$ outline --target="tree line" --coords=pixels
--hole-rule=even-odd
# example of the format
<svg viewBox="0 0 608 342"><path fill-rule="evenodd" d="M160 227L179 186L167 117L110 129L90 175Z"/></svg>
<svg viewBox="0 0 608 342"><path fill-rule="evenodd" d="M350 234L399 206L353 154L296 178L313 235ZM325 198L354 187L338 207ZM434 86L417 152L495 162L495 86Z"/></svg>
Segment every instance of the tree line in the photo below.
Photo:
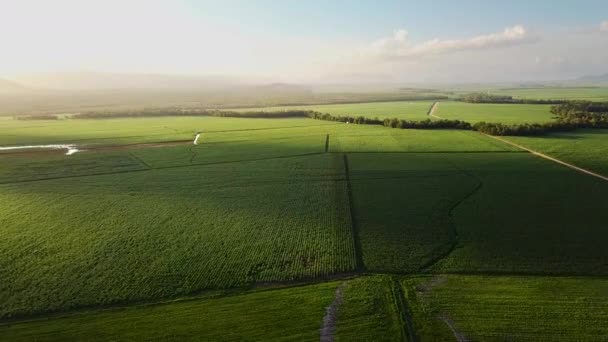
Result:
<svg viewBox="0 0 608 342"><path fill-rule="evenodd" d="M566 103L566 100L538 99L516 99L511 96L501 95L494 95L483 93L473 93L467 94L454 100L469 103L509 104L559 104Z"/></svg>
<svg viewBox="0 0 608 342"><path fill-rule="evenodd" d="M54 115L31 115L27 116L14 116L13 118L17 120L58 120L59 118L58 116Z"/></svg>

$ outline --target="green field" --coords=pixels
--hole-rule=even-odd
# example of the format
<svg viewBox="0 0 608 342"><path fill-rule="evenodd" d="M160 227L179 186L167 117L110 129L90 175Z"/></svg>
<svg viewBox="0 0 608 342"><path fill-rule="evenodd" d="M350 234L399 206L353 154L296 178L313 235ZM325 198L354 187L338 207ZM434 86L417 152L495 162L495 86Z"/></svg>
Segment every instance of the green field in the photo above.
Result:
<svg viewBox="0 0 608 342"><path fill-rule="evenodd" d="M508 140L525 146L529 148L573 164L599 173L604 175L608 175L608 130L602 129L583 129L572 132L554 133L546 136L538 137L509 137Z"/></svg>
<svg viewBox="0 0 608 342"><path fill-rule="evenodd" d="M270 112L299 109L302 110L309 110L339 116L362 116L370 118L396 118L410 120L423 120L427 118L427 114L433 103L432 101L397 101L393 102L381 102L361 103L343 104L321 105L291 106L252 108L238 109L238 111L266 111Z"/></svg>
<svg viewBox="0 0 608 342"><path fill-rule="evenodd" d="M454 340L454 334L448 326L448 321L459 335L468 340L485 341L536 341L540 340L563 341L604 341L607 333L605 323L608 318L608 280L592 278L550 277L515 277L471 276L435 276L431 277L407 279L403 281L413 313L413 320L420 340Z"/></svg>
<svg viewBox="0 0 608 342"><path fill-rule="evenodd" d="M249 131L273 129L278 130L293 127L309 127L317 125L333 125L337 123L325 121L312 121L308 119L250 119L206 117L162 117L160 118L136 118L93 120L80 120L74 119L43 121L28 121L14 120L10 118L0 118L0 146L59 143L93 145L118 145L151 142L162 142L180 140L193 140L195 132L204 132Z"/></svg>
<svg viewBox="0 0 608 342"><path fill-rule="evenodd" d="M333 302L336 291L340 287L343 298L341 313L335 323L335 336L337 341L368 340L399 341L402 333L390 279L386 277L365 277L351 280L268 290L241 294L221 295L209 298L195 298L156 305L113 309L100 312L84 312L66 316L15 324L0 324L0 334L3 339L14 341L72 341L85 340L89 341L144 340L173 340L188 341L211 340L215 341L248 340L283 341L288 340L317 341L327 307Z"/></svg>
<svg viewBox="0 0 608 342"><path fill-rule="evenodd" d="M492 321L472 314L495 310L489 298L502 286L512 285L513 302L539 299L517 296L527 288L557 286L578 296L573 305L597 299L598 277L608 276L607 233L604 223L608 221L607 183L472 131L396 129L304 119L249 119L194 117L144 119L29 121L0 119L0 144L75 143L86 150L74 155L40 151L0 153L0 309L0 336L10 340L81 340L99 330L92 340L141 339L183 339L197 335L204 339L317 340L326 308L339 296L335 340L402 340L412 333L411 320L418 336L454 337L446 323L426 316L443 311L465 335L484 340L502 333ZM583 130L533 138L508 139L598 172L608 169L604 130ZM562 324L558 304L547 303L547 315L534 314L535 328L522 327L514 336L529 339ZM425 295L413 296L412 287L430 280L421 273L449 278ZM571 340L581 326L565 326L567 330L550 335ZM475 292L476 281L487 281L486 292ZM591 340L606 330L598 326L588 334ZM196 131L202 131L198 146L190 143ZM290 287L262 292L258 289L278 286ZM486 275L481 277L447 275L456 273ZM466 300L461 313L454 307ZM603 313L589 318L599 322ZM175 300L171 304L147 305ZM513 318L507 310L501 317ZM586 313L580 306L575 315Z"/></svg>
<svg viewBox="0 0 608 342"><path fill-rule="evenodd" d="M479 104L460 102L440 102L434 114L444 119L461 120L472 123L485 121L486 122L511 124L518 123L538 123L547 122L552 120L552 115L550 112L550 105L507 104Z"/></svg>
<svg viewBox="0 0 608 342"><path fill-rule="evenodd" d="M1 314L5 317L86 306L131 302L182 295L206 289L242 286L255 282L284 281L353 271L355 267L352 232L341 159L331 155L155 170L1 185L0 195L2 231L0 273L3 283L0 299L3 304Z"/></svg>

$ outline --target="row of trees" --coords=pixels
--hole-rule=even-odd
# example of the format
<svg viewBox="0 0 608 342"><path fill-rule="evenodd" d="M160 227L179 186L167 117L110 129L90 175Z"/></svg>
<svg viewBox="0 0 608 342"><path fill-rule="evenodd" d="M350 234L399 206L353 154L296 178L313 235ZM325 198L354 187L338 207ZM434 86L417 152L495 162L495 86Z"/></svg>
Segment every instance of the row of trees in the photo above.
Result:
<svg viewBox="0 0 608 342"><path fill-rule="evenodd" d="M438 120L432 120L428 119L419 121L403 120L395 118L391 119L385 119L382 124L386 127L398 128L407 129L454 129L469 130L473 128L470 123L458 120L448 120L444 119Z"/></svg>
<svg viewBox="0 0 608 342"><path fill-rule="evenodd" d="M567 131L575 130L577 126L566 123L558 122L551 122L539 124L510 124L478 122L472 126L474 130L487 134L497 136L537 136L546 134L550 132Z"/></svg>
<svg viewBox="0 0 608 342"><path fill-rule="evenodd" d="M568 101L562 100L540 99L516 99L511 96L499 95L494 95L483 93L472 93L463 96L455 100L470 103L484 103L507 104L560 104Z"/></svg>
<svg viewBox="0 0 608 342"><path fill-rule="evenodd" d="M59 118L58 116L54 115L33 115L29 116L15 116L14 119L19 120L58 120Z"/></svg>
<svg viewBox="0 0 608 342"><path fill-rule="evenodd" d="M311 112L302 110L278 111L273 112L257 111L244 112L216 110L196 109L166 109L162 110L157 110L128 111L120 112L93 112L77 114L71 117L75 119L100 119L123 118L163 117L170 116L204 116L225 117L248 118L281 118L310 117Z"/></svg>
<svg viewBox="0 0 608 342"><path fill-rule="evenodd" d="M551 111L559 122L569 123L581 127L591 127L608 128L608 103L595 103L588 101L574 101L554 106L552 106Z"/></svg>

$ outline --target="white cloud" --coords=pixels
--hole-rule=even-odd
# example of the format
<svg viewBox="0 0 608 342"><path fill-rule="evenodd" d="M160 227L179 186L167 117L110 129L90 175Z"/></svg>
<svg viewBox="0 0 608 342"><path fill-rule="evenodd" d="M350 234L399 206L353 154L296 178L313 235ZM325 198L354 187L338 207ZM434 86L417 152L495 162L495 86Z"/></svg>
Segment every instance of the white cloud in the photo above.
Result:
<svg viewBox="0 0 608 342"><path fill-rule="evenodd" d="M446 53L465 50L480 50L517 45L529 42L534 39L523 26L519 25L507 28L503 32L477 36L466 39L435 39L417 44L410 43L407 31L402 29L395 31L391 37L384 38L377 40L361 51L361 55L368 57L393 58L397 58Z"/></svg>
<svg viewBox="0 0 608 342"><path fill-rule="evenodd" d="M604 21L600 24L600 30L606 32L608 32L608 20Z"/></svg>

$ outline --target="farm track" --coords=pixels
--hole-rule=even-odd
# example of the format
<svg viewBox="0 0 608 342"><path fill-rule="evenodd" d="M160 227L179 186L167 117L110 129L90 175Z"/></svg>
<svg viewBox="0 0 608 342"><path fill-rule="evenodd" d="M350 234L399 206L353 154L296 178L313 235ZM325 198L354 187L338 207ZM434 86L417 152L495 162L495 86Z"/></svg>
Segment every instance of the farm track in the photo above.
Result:
<svg viewBox="0 0 608 342"><path fill-rule="evenodd" d="M468 339L463 333L456 329L455 324L452 319L442 315L443 316L439 316L439 319L445 323L449 328L452 332L455 338L458 342L466 342L470 341Z"/></svg>
<svg viewBox="0 0 608 342"><path fill-rule="evenodd" d="M361 252L362 248L359 236L358 225L357 227L354 205L352 190L352 186L350 180L350 173L349 169L348 158L345 153L343 156L345 175L348 196L351 222L355 254L356 266L356 270L359 272L364 272L366 268L364 264Z"/></svg>
<svg viewBox="0 0 608 342"><path fill-rule="evenodd" d="M330 305L326 308L326 312L323 318L323 324L320 330L320 342L333 342L336 328L336 320L337 322L340 307L343 301L343 290L346 283L342 283L336 290L334 299Z"/></svg>
<svg viewBox="0 0 608 342"><path fill-rule="evenodd" d="M439 107L439 102L434 102L430 109L428 113L428 116L438 119L444 119L434 114L437 109L438 105Z"/></svg>
<svg viewBox="0 0 608 342"><path fill-rule="evenodd" d="M516 147L520 149L528 152L534 155L556 163L569 168L588 175L601 179L608 182L608 177L580 167L574 165L542 153L531 149L519 144L510 141L503 138L485 134L489 137L510 145Z"/></svg>
<svg viewBox="0 0 608 342"><path fill-rule="evenodd" d="M142 159L138 157L134 154L131 152L129 152L129 156L133 159L140 163L142 165L149 169L152 169L153 167L147 163Z"/></svg>
<svg viewBox="0 0 608 342"><path fill-rule="evenodd" d="M397 312L399 319L401 330L402 340L410 342L418 342L417 336L414 329L412 317L400 283L395 277L391 277L391 291L397 308Z"/></svg>

